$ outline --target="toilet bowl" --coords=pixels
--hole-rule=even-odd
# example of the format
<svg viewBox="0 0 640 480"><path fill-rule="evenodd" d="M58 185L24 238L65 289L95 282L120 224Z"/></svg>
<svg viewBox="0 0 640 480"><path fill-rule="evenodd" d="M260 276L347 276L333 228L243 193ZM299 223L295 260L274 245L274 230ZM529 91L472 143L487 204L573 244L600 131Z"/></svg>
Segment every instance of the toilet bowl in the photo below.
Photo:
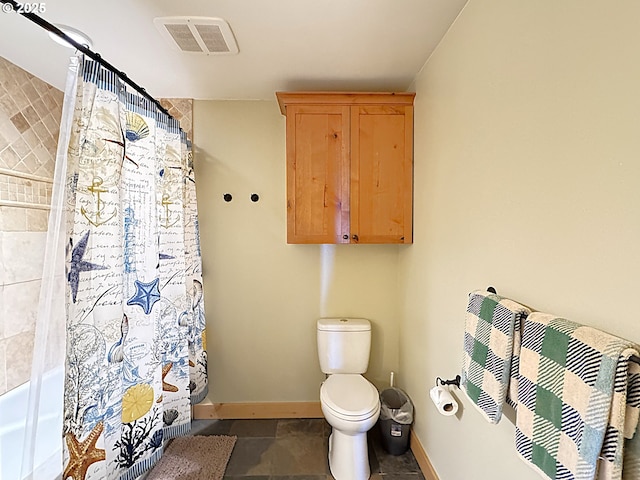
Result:
<svg viewBox="0 0 640 480"><path fill-rule="evenodd" d="M370 475L367 442L367 433L375 424L380 414L380 404L378 390L360 374L331 374L323 383L320 390L321 408L325 418L332 428L332 432L329 439L329 464L331 473L336 480L367 480Z"/></svg>

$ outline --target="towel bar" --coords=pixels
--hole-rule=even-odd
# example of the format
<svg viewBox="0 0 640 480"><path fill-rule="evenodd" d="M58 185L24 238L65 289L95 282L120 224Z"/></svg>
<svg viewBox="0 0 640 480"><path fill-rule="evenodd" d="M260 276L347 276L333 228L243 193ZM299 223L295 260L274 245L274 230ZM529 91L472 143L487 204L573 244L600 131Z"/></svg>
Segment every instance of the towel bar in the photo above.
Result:
<svg viewBox="0 0 640 480"><path fill-rule="evenodd" d="M636 356L637 355L632 355L630 358L631 361L635 363L640 364L640 357ZM496 289L492 286L488 286L487 289L490 293L497 294L497 293Z"/></svg>

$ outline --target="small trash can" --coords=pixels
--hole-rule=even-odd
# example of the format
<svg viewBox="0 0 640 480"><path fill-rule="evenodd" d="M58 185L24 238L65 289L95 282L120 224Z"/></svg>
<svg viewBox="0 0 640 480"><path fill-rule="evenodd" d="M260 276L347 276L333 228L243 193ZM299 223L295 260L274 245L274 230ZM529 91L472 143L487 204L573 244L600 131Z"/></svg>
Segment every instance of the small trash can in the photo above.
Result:
<svg viewBox="0 0 640 480"><path fill-rule="evenodd" d="M381 392L380 396L381 406L379 421L382 437L382 445L387 452L393 455L402 455L408 450L409 444L409 440L410 426L413 421L413 406L407 394L398 388L390 388Z"/></svg>

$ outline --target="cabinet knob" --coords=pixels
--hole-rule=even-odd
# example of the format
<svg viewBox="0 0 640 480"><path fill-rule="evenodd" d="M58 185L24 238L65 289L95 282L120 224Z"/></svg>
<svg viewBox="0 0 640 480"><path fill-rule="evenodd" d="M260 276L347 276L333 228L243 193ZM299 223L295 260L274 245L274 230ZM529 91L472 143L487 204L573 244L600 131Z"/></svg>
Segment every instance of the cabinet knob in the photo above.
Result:
<svg viewBox="0 0 640 480"><path fill-rule="evenodd" d="M352 239L356 242L360 241L359 240L358 236L359 235L356 234L352 235Z"/></svg>
<svg viewBox="0 0 640 480"><path fill-rule="evenodd" d="M349 235L345 234L343 235L343 239L347 240L349 239Z"/></svg>

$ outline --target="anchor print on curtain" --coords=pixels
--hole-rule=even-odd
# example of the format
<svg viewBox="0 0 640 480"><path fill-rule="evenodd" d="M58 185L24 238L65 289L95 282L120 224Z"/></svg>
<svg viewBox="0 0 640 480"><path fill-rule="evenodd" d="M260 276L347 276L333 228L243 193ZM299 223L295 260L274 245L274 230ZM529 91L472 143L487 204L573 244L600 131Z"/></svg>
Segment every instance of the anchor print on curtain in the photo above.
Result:
<svg viewBox="0 0 640 480"><path fill-rule="evenodd" d="M76 480L133 479L148 470L161 457L163 441L190 432L191 405L204 399L208 389L204 310L194 177L190 145L176 121L157 109L154 103L127 90L121 80L92 60L76 57L73 61L82 63L76 94L72 134L69 143L66 194L67 218L67 351L66 355L63 478Z"/></svg>

